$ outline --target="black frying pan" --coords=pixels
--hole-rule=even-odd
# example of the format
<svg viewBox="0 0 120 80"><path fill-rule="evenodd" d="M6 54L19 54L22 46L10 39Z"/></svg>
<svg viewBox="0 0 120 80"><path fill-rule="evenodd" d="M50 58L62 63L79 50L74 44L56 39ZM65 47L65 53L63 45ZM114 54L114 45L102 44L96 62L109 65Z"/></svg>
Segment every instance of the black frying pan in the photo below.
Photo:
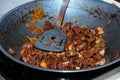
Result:
<svg viewBox="0 0 120 80"><path fill-rule="evenodd" d="M67 22L71 22L75 19L79 20L77 21L79 22L72 24L75 25L81 25L79 26L85 25L89 27L97 27L98 25L102 26L104 30L104 34L103 36L106 42L107 46L105 57L107 61L104 65L92 68L87 69L75 70L54 70L41 68L27 64L19 59L18 59L20 56L19 51L22 45L26 42L27 42L27 37L26 35L33 37L34 36L25 25L26 22L30 22L29 18L32 11L39 6L42 6L44 10L44 12L53 17L55 18L50 22L56 23L60 7L62 3L62 0L40 0L38 1L33 1L22 5L17 7L10 11L1 18L0 23L0 49L6 56L20 64L39 70L47 71L52 72L69 73L78 72L82 72L94 70L102 68L113 64L119 61L120 61L120 58L115 58L116 55L120 55L120 8L119 8L114 5L109 4L101 1L99 0L71 0L70 4L68 6L68 10L67 8L66 14L64 19L63 24ZM8 53L8 49L9 47L13 49L15 51L16 55L14 56ZM44 21L48 19L49 18L45 18L41 21L35 24L40 25L42 29L44 24ZM110 25L108 25L108 20L112 20L111 21ZM17 59L16 57L17 55Z"/></svg>

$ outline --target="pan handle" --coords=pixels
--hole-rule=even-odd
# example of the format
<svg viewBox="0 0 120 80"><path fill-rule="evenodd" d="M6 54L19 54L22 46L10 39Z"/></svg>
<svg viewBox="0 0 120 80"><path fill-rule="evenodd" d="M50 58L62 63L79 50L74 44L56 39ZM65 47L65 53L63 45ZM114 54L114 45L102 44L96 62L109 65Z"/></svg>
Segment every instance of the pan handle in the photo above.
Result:
<svg viewBox="0 0 120 80"><path fill-rule="evenodd" d="M70 1L71 0L62 0L62 5L60 9L60 12L58 18L56 27L57 26L61 26L63 21L64 16L66 11L66 9Z"/></svg>

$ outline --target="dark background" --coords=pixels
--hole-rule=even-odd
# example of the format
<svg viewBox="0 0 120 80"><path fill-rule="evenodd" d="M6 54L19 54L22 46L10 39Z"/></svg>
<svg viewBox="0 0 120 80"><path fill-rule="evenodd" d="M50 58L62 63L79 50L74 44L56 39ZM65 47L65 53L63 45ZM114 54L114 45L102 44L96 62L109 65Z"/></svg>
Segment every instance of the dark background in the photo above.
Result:
<svg viewBox="0 0 120 80"><path fill-rule="evenodd" d="M119 2L120 2L120 0L115 0Z"/></svg>

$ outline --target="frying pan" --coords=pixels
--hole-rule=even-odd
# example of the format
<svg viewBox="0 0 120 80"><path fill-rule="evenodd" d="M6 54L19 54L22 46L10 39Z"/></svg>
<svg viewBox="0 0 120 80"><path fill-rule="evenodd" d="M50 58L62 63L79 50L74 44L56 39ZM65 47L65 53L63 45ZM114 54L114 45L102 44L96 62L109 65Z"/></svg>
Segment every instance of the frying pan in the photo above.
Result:
<svg viewBox="0 0 120 80"><path fill-rule="evenodd" d="M51 72L68 73L83 72L100 69L104 67L106 67L120 61L120 59L119 57L115 58L117 56L115 55L120 55L120 8L117 7L117 6L109 4L99 0L71 0L69 4L64 18L63 23L64 24L67 22L71 22L75 19L79 20L78 21L77 23L73 23L73 25L78 25L80 26L85 25L89 27L96 27L100 26L103 27L104 31L103 38L105 39L107 46L105 57L107 61L105 64L97 67L87 69L75 70L57 70L47 69L41 68L27 64L18 58L20 58L19 50L20 50L22 45L28 41L27 38L27 36L34 37L35 35L25 26L26 22L31 22L30 17L32 11L36 8L40 6L42 6L44 10L44 13L54 18L50 19L47 17L43 18L41 21L36 23L36 25L40 25L40 26L42 29L45 21L46 20L48 20L54 23L57 21L58 14L62 3L62 0L40 0L38 1L34 1L27 3L24 4L13 9L3 16L0 21L0 50L8 57L14 61L20 64L34 69ZM15 52L17 54L13 55L9 54L8 51L9 48L12 48ZM110 20L111 22L108 26L108 22Z"/></svg>

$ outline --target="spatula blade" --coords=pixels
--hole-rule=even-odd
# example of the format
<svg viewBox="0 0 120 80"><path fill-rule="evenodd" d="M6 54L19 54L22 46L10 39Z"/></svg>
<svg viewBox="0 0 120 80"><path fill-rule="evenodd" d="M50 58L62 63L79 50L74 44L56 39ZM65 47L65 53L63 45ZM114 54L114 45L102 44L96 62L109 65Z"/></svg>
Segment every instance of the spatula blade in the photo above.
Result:
<svg viewBox="0 0 120 80"><path fill-rule="evenodd" d="M66 38L66 34L63 32L61 32L60 27L56 27L58 28L55 28L51 30L45 31L41 36L34 44L35 47L39 49L41 49L47 51L61 52L62 51L65 49Z"/></svg>

